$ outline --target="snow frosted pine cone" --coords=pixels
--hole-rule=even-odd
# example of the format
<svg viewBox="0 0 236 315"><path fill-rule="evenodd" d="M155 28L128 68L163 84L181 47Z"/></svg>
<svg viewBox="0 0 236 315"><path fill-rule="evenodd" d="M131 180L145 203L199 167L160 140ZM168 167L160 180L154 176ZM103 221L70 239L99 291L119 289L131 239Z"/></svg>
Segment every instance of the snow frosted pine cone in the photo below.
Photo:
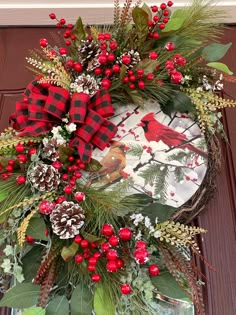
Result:
<svg viewBox="0 0 236 315"><path fill-rule="evenodd" d="M29 180L34 188L38 190L43 192L47 192L55 190L57 190L58 186L60 183L60 175L57 169L50 165L44 164L38 164L31 172L29 175Z"/></svg>
<svg viewBox="0 0 236 315"><path fill-rule="evenodd" d="M71 201L64 201L63 203L59 204L57 204L50 214L50 219L52 226L53 232L61 238L59 239L67 239L72 238L77 235L79 234L80 229L83 225L85 216L84 215L84 210L77 204Z"/></svg>
<svg viewBox="0 0 236 315"><path fill-rule="evenodd" d="M56 161L58 156L58 150L59 144L57 143L57 139L49 139L45 138L44 140L43 138L43 143L44 147L43 149L44 155L45 157L52 161Z"/></svg>

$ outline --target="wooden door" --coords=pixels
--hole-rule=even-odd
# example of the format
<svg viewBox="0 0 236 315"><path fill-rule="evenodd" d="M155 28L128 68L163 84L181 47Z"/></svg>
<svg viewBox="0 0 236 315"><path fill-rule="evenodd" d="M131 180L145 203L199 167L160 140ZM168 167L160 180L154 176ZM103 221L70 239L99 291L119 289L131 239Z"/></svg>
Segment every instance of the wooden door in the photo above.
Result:
<svg viewBox="0 0 236 315"><path fill-rule="evenodd" d="M218 176L217 187L217 191L213 199L199 218L199 222L201 226L209 230L208 234L202 238L202 242L203 252L208 261L216 268L216 272L204 269L207 279L205 294L207 308L206 315L236 315L236 309L236 246L235 238L236 234L235 230L236 200L236 130L235 126L236 118L236 109L224 111L224 123L230 144L228 145L223 144L223 158L222 169ZM45 37L49 39L52 29L46 28L2 28L0 31L0 130L3 130L8 124L8 116L14 111L15 105L15 101L20 99L21 95L25 87L33 77L31 73L25 69L26 62L24 62L24 58L28 55L28 50L38 46L39 39ZM229 27L222 38L224 42L232 41L236 44L236 36L235 38L236 27ZM225 59L231 68L236 74L236 60L235 51L233 48L227 55ZM236 97L236 85L227 84L226 90ZM9 314L9 310L1 309L0 314ZM54 29L54 33L59 31Z"/></svg>

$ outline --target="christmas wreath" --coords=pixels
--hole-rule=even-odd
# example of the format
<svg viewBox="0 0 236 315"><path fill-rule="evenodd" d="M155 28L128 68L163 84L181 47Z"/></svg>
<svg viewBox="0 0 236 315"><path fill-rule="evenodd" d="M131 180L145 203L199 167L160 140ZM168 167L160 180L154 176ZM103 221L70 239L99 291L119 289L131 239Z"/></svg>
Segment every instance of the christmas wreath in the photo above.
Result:
<svg viewBox="0 0 236 315"><path fill-rule="evenodd" d="M40 49L33 51L27 59L29 69L35 73L35 79L30 82L10 119L10 127L0 134L0 248L1 289L5 292L0 305L22 310L22 314L61 315L165 314L165 300L183 304L187 310L193 301L197 314L204 314L202 287L204 281L195 261L196 257L203 260L196 239L197 234L207 232L202 228L184 224L186 213L199 213L211 193L209 186L217 163L219 149L215 137L216 133L224 135L219 108L235 106L235 102L221 97L224 82L232 73L220 60L231 46L218 43L222 28L215 22L223 13L204 0L194 0L191 6L171 12L172 1L151 7L138 1L132 5L132 0L126 0L122 6L114 0L114 24L109 26L84 26L80 17L73 26L51 12L50 18L56 21L65 41L61 46L51 46L47 39L40 39Z"/></svg>

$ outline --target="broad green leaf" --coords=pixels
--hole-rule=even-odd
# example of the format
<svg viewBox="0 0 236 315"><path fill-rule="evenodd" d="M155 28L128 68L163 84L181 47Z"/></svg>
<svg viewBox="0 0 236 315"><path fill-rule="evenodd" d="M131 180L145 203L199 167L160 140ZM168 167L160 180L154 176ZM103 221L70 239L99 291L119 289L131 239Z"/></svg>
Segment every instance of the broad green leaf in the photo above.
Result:
<svg viewBox="0 0 236 315"><path fill-rule="evenodd" d="M169 219L170 219L171 215L177 211L177 208L174 208L170 206L161 204L159 203L155 203L143 208L142 213L143 214L149 217L154 224L156 218L158 218L158 222L161 223Z"/></svg>
<svg viewBox="0 0 236 315"><path fill-rule="evenodd" d="M40 290L40 286L32 284L33 283L20 283L22 284L18 284L7 291L0 302L0 307L9 307L19 309L29 308L30 307L36 305L38 298L38 297Z"/></svg>
<svg viewBox="0 0 236 315"><path fill-rule="evenodd" d="M225 44L213 43L211 44L210 44L204 48L203 47L202 53L204 54L205 58L205 60L209 62L213 62L218 60L224 57L224 56L232 45L232 43Z"/></svg>
<svg viewBox="0 0 236 315"><path fill-rule="evenodd" d="M161 272L159 276L152 277L151 279L153 284L158 291L162 294L171 298L175 299L179 299L186 300L187 297L176 281L174 277L166 270L166 271Z"/></svg>
<svg viewBox="0 0 236 315"><path fill-rule="evenodd" d="M81 234L84 238L90 242L92 242L103 243L104 241L104 239L96 236L96 235L91 234L84 231L82 232L81 233Z"/></svg>
<svg viewBox="0 0 236 315"><path fill-rule="evenodd" d="M66 297L64 296L58 296L51 301L50 301L46 309L46 315L65 315L69 314L69 303Z"/></svg>
<svg viewBox="0 0 236 315"><path fill-rule="evenodd" d="M8 195L7 192L6 192L3 190L1 190L0 193L0 202L4 200Z"/></svg>
<svg viewBox="0 0 236 315"><path fill-rule="evenodd" d="M166 32L175 31L181 28L187 18L186 11L185 9L178 9L172 14L171 18L167 24L166 23L166 27L162 30L162 32Z"/></svg>
<svg viewBox="0 0 236 315"><path fill-rule="evenodd" d="M149 19L152 19L152 13L149 6L145 3L143 3L142 8L148 15Z"/></svg>
<svg viewBox="0 0 236 315"><path fill-rule="evenodd" d="M84 170L88 172L98 172L102 167L102 166L99 161L96 161L98 160L92 158L90 162L91 163L85 164L85 166Z"/></svg>
<svg viewBox="0 0 236 315"><path fill-rule="evenodd" d="M83 24L81 17L79 17L76 22L75 25L73 32L73 35L74 33L77 39L76 42L79 41L79 42L83 39L85 39L86 35Z"/></svg>
<svg viewBox="0 0 236 315"><path fill-rule="evenodd" d="M34 246L31 250L26 253L22 259L23 269L24 277L26 281L32 281L33 277L34 278L38 268L41 262L41 256L43 248L42 246Z"/></svg>
<svg viewBox="0 0 236 315"><path fill-rule="evenodd" d="M80 284L79 284L73 292L72 294L71 303L71 315L89 315L92 313L93 305L93 297L91 292L88 287L82 284L82 283Z"/></svg>
<svg viewBox="0 0 236 315"><path fill-rule="evenodd" d="M45 234L46 227L44 222L43 218L39 217L33 217L30 221L27 229L26 234L36 239L43 240L47 241L48 239L48 238Z"/></svg>
<svg viewBox="0 0 236 315"><path fill-rule="evenodd" d="M64 261L68 262L70 260L74 257L78 249L79 245L73 242L69 247L64 246L62 249L61 254L62 257Z"/></svg>
<svg viewBox="0 0 236 315"><path fill-rule="evenodd" d="M228 66L223 63L217 62L210 62L212 63L208 63L207 66L208 66L215 69L223 72L227 74L232 75L233 73L228 67Z"/></svg>
<svg viewBox="0 0 236 315"><path fill-rule="evenodd" d="M184 93L180 91L176 90L177 91L172 91L171 99L163 106L161 104L162 111L169 116L171 116L172 113L177 111L178 112L184 113L189 112L194 112L195 110L195 108L190 98Z"/></svg>
<svg viewBox="0 0 236 315"><path fill-rule="evenodd" d="M26 310L22 313L20 314L23 315L45 315L46 310L40 307L33 307L31 308Z"/></svg>
<svg viewBox="0 0 236 315"><path fill-rule="evenodd" d="M144 42L148 33L148 14L143 9L139 7L135 7L132 12L133 22L134 20L136 30L137 30L138 35L140 42Z"/></svg>
<svg viewBox="0 0 236 315"><path fill-rule="evenodd" d="M96 314L97 315L115 315L115 305L113 301L112 301L107 289L105 286L100 285L96 287L96 288L94 296L94 310Z"/></svg>

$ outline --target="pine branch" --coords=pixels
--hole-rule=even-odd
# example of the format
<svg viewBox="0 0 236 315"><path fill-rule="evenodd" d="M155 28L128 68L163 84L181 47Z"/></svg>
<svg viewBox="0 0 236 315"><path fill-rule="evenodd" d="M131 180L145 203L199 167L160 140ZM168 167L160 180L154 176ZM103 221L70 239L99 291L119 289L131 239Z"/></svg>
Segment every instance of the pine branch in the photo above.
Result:
<svg viewBox="0 0 236 315"><path fill-rule="evenodd" d="M168 186L167 182L166 178L167 179L169 172L169 170L167 166L165 166L164 169L161 170L162 165L161 168L159 165L160 169L160 173L158 177L157 175L154 182L154 196L156 197L158 196L159 201L162 203L164 203L167 197L167 186Z"/></svg>
<svg viewBox="0 0 236 315"><path fill-rule="evenodd" d="M114 0L114 28L118 28L120 24L120 1L118 0Z"/></svg>

